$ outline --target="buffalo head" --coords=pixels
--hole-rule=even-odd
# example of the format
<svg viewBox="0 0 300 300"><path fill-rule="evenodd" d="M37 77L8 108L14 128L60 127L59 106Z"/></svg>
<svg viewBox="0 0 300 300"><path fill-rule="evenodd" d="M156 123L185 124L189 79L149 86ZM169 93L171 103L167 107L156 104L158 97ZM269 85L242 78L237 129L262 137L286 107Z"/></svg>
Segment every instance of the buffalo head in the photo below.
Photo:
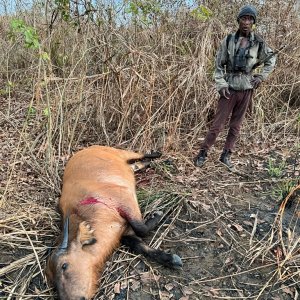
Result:
<svg viewBox="0 0 300 300"><path fill-rule="evenodd" d="M77 231L74 238L70 241L69 234L69 217L67 217L64 223L63 238L61 243L51 255L47 264L46 273L49 281L53 283L57 290L59 299L64 300L79 300L90 299L95 293L97 289L97 283L99 276L99 262L94 258L96 257L95 253L96 249L92 246L97 242L93 235L93 231L88 223L84 221L79 223L77 227Z"/></svg>

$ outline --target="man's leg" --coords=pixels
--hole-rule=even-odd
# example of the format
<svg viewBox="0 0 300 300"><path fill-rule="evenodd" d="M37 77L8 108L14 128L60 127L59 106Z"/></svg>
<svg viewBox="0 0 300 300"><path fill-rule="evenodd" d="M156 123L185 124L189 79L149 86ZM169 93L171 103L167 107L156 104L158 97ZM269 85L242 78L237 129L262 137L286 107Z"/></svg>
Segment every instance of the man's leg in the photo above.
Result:
<svg viewBox="0 0 300 300"><path fill-rule="evenodd" d="M230 160L230 156L234 148L237 139L239 135L242 124L243 121L253 94L253 90L248 90L244 91L236 91L236 103L233 108L232 113L229 124L229 129L227 137L225 143L223 153L221 154L220 161L226 165L227 167L232 168L233 166Z"/></svg>
<svg viewBox="0 0 300 300"><path fill-rule="evenodd" d="M235 104L235 91L230 90L230 99L226 99L225 97L220 97L218 104L216 113L212 124L202 144L199 152L194 162L195 166L202 167L206 160L207 152L215 142L219 134L224 127L226 122L230 115Z"/></svg>

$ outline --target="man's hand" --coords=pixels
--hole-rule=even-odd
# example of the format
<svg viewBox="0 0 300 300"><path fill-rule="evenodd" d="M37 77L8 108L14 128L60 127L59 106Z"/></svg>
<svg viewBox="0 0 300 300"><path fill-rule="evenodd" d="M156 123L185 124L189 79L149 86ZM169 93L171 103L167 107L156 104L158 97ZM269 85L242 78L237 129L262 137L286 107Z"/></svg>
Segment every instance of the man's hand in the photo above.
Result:
<svg viewBox="0 0 300 300"><path fill-rule="evenodd" d="M251 80L250 82L252 85L254 89L256 89L261 85L262 81L263 80L259 77L254 75L254 76Z"/></svg>
<svg viewBox="0 0 300 300"><path fill-rule="evenodd" d="M229 87L226 87L222 88L219 92L219 93L221 96L222 97L227 98L225 99L230 99L230 92L228 88Z"/></svg>

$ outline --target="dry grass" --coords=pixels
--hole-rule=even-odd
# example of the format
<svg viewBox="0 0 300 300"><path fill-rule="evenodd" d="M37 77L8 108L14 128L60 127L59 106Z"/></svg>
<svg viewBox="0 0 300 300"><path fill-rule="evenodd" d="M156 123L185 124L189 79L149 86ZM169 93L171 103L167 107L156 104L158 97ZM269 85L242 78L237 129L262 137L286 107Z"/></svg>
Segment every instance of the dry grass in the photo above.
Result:
<svg viewBox="0 0 300 300"><path fill-rule="evenodd" d="M277 290L290 289L293 300L299 297L299 229L299 183L295 185L278 209L277 217L269 222L273 225L263 235L259 234L261 216L254 214L251 226L240 231L236 223L244 218L237 214L252 209L253 203L244 199L244 195L254 195L259 203L264 193L286 179L299 180L300 80L299 18L294 17L290 9L291 1L268 0L261 11L258 29L275 50L286 42L288 46L279 53L277 67L270 79L255 95L252 112L245 123L236 155L242 173L226 175L212 164L202 170L193 170L191 161L207 128L217 97L212 78L215 50L227 31L237 26L233 17L238 7L228 7L227 15L216 1L209 1L215 16L204 22L196 19L185 13L178 13L176 21L170 17L158 26L133 26L119 28L112 24L104 23L97 26L91 23L82 26L80 34L74 27L62 22L56 24L50 34L42 21L28 13L25 17L28 24L34 24L39 32L41 49L33 50L24 48L21 36L13 43L7 36L10 18L1 17L0 52L1 126L0 181L1 208L0 217L0 299L53 299L53 292L46 284L43 271L47 255L59 231L59 215L56 210L64 163L74 151L92 144L102 144L138 150L160 149L165 157L154 166L155 172L150 174L151 178L138 180L139 196L145 213L158 208L164 210L168 216L150 242L155 247L183 250L197 248L195 256L186 252L183 262L192 267L206 256L213 265L205 265L200 273L184 270L182 274L167 272L122 249L115 254L107 265L97 299L113 299L118 285L121 289L140 283L136 291L128 288L125 299L139 299L136 292L145 289L144 298L149 292L156 293L156 299L167 299L165 286L158 277L177 286L182 295L191 299L217 298L234 299L266 299ZM270 153L280 153L282 159L293 158L286 166L289 171L276 181L268 176L265 165ZM228 250L221 254L220 269L207 249L212 250L212 244L220 243ZM263 274L260 282L251 281L252 273ZM50 59L45 61L40 55L41 51L48 52ZM285 206L293 196L293 212ZM243 204L243 210L236 206L236 198ZM163 161L171 156L174 160L168 165ZM234 219L235 212L241 219ZM212 157L218 155L212 150ZM239 285L244 280L245 287Z"/></svg>

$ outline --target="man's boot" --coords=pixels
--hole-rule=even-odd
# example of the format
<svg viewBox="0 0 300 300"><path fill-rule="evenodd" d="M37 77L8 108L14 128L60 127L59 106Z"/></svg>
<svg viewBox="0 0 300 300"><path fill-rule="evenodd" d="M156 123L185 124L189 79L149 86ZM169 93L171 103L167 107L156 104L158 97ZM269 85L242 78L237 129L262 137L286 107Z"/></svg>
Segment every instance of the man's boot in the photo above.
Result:
<svg viewBox="0 0 300 300"><path fill-rule="evenodd" d="M219 160L230 169L234 167L233 166L231 162L230 157L232 152L229 150L224 149L221 155Z"/></svg>
<svg viewBox="0 0 300 300"><path fill-rule="evenodd" d="M206 160L207 154L207 150L203 149L200 149L199 153L194 160L194 165L197 167L202 167L204 164Z"/></svg>

